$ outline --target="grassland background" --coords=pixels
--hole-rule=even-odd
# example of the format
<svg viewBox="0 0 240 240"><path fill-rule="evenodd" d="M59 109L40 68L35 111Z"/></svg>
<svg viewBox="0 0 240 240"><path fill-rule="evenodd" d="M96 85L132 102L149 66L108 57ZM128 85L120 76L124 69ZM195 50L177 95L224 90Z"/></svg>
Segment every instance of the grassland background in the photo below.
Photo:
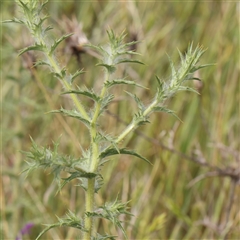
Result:
<svg viewBox="0 0 240 240"><path fill-rule="evenodd" d="M226 176L217 176L216 168L202 165L192 160L204 158L209 165L220 168L224 171L239 172L239 55L239 2L229 1L118 1L50 1L45 9L50 15L49 22L54 27L53 34L59 36L68 30L64 27L64 16L70 17L75 16L83 25L83 30L90 42L94 44L105 44L107 40L106 30L110 28L119 34L125 29L129 42L137 37L140 42L137 46L137 51L143 55L138 58L147 65L141 66L127 66L127 73L122 68L118 71L119 75L126 74L150 89L156 89L155 75L167 80L170 75L167 53L178 64L178 50L185 51L189 43L202 44L207 50L200 62L217 64L198 72L204 84L200 89L201 95L190 93L180 93L168 101L168 107L176 111L182 122L170 115L162 113L152 115L150 119L151 123L140 128L141 133L133 133L126 141L126 145L137 150L152 162L152 166L133 158L123 156L107 164L103 170L105 183L97 198L97 204L112 201L118 196L124 201L131 199L129 210L136 216L130 219L123 219L130 239L240 239L239 180ZM80 214L84 211L83 192L71 184L67 185L60 194L56 195L57 186L51 182L53 178L48 172L36 171L26 179L20 172L25 168L24 155L18 151L22 150L27 151L30 147L30 136L40 145L49 146L61 136L60 150L64 153L80 156L79 141L84 148L88 146L87 130L78 121L44 113L62 106L71 109L71 102L66 98L59 96L61 85L45 68L38 67L33 76L25 66L27 62L18 56L18 50L29 44L30 38L26 29L16 24L3 24L1 28L1 94L1 123L2 127L1 164L2 168L1 181L1 239L15 239L17 232L28 222L34 222L35 226L25 239L34 239L43 228L42 223L51 223L57 220L55 216L63 216L68 208ZM116 102L109 107L109 111L119 117L117 118L107 114L103 118L103 127L108 133L117 134L125 127L119 119L129 121L136 107L122 90L134 91L146 104L154 96L154 91L125 87L115 90ZM78 85L94 86L97 91L102 83L102 70L95 67L97 59L87 54L81 55L81 64L65 49L66 43L61 45L58 55L63 64L67 63L70 70L84 67L85 74L76 81ZM43 239L76 239L78 235L77 230L61 228L51 230ZM0 6L3 20L19 16L19 10L13 1L3 1ZM101 221L96 224L100 232L105 232L122 235L106 222Z"/></svg>

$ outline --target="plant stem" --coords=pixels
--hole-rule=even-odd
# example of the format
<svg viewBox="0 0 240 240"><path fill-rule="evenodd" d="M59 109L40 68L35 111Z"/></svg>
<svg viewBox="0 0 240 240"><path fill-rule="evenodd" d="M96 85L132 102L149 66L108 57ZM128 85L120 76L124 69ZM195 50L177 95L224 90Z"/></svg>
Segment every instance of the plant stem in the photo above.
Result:
<svg viewBox="0 0 240 240"><path fill-rule="evenodd" d="M79 111L83 116L85 118L88 120L89 120L89 117L84 108L76 96L77 95L72 94L70 95L75 105ZM59 73L60 71L60 69L57 63L57 62L51 55L47 54L46 55L46 56L51 64L52 67L56 73ZM64 79L61 79L63 84L66 89L67 90L71 90L71 87L69 83L63 78Z"/></svg>
<svg viewBox="0 0 240 240"><path fill-rule="evenodd" d="M118 143L122 141L129 133L135 129L138 124L138 122L133 120L125 129L119 136L116 140L115 142ZM148 116L152 111L152 110L158 103L157 99L155 99L145 110L143 113L143 116Z"/></svg>
<svg viewBox="0 0 240 240"><path fill-rule="evenodd" d="M96 105L90 128L91 146L91 155L90 168L90 172L96 172L97 170L98 164L99 158L98 160L99 152L99 146L97 140L96 142L97 130L97 122L99 115L101 107L101 101L100 101L96 103ZM96 178L91 178L93 179L88 179L88 183L87 190L85 194L86 206L86 212L93 212L94 208L94 202L95 184ZM85 220L85 227L88 231L84 233L83 238L85 240L91 240L93 228L93 218L91 217L86 217ZM105 95L107 90L105 86L105 84L102 89L100 95L100 99L102 100L103 99ZM108 73L107 76L106 80L107 82L109 78L109 74Z"/></svg>
<svg viewBox="0 0 240 240"><path fill-rule="evenodd" d="M88 179L88 186L87 190L85 194L85 198L86 202L85 201L86 206L85 208L86 212L93 212L94 204L94 192L95 178L91 178L93 179ZM85 217L85 227L87 231L88 232L84 232L83 237L84 240L91 240L92 233L93 229L93 218L91 217Z"/></svg>

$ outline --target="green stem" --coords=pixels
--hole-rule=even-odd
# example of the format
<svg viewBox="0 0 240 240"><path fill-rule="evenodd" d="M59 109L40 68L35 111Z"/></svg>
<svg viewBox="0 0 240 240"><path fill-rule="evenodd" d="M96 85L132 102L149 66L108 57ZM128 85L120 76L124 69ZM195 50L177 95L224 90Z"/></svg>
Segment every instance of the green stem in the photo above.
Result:
<svg viewBox="0 0 240 240"><path fill-rule="evenodd" d="M86 212L93 212L94 206L94 192L95 178L91 179L88 179L88 186L87 190L85 194L85 201L86 206L85 209ZM91 240L91 238L93 230L93 218L91 217L87 217L86 215L85 219L85 223L84 224L87 231L88 232L84 232L83 237L84 240Z"/></svg>
<svg viewBox="0 0 240 240"><path fill-rule="evenodd" d="M119 136L116 140L115 142L118 143L122 141L127 135L137 127L138 123L138 122L133 120L125 129ZM157 99L155 99L145 110L143 113L143 116L148 116L152 111L152 110L158 103Z"/></svg>
<svg viewBox="0 0 240 240"><path fill-rule="evenodd" d="M90 172L95 172L97 169L98 164L99 148L98 144L95 139L97 134L97 122L99 115L101 107L102 101L106 93L107 89L104 85L101 91L100 96L100 101L96 103L96 105L94 113L91 124L90 132L91 140L92 154L91 159ZM106 83L109 79L109 75L108 71L106 75L105 81Z"/></svg>
<svg viewBox="0 0 240 240"><path fill-rule="evenodd" d="M75 105L79 111L85 119L90 120L89 117L84 108L76 96L77 95L72 94L70 95ZM48 59L51 64L52 67L56 73L59 73L60 71L60 69L55 59L50 55L46 54L46 55ZM66 90L70 91L71 89L71 87L69 83L63 78L64 79L61 79L63 84L66 89Z"/></svg>
<svg viewBox="0 0 240 240"><path fill-rule="evenodd" d="M38 1L34 0L36 1L30 1L28 4L29 9L31 9L31 11L27 11L25 10L27 9L23 8L27 20L25 23L28 28L33 35L35 39L35 42L40 43L41 43L41 45L45 46L45 55L48 60L49 61L54 73L60 73L61 71L57 61L55 59L48 46L47 42L44 38L42 34L44 31L42 28L37 31L36 30L36 25L40 24L41 19L39 15L39 13L36 7ZM71 94L71 97L76 107L83 117L89 121L90 121L90 118L82 105L76 96ZM71 86L68 82L64 77L61 78L63 86L69 91L70 89L71 91ZM37 21L35 15L37 12L38 16ZM34 21L35 18L35 23Z"/></svg>
<svg viewBox="0 0 240 240"><path fill-rule="evenodd" d="M93 117L91 123L90 131L91 141L91 160L89 172L96 172L97 170L98 165L99 147L98 143L96 142L97 130L97 122L99 114L101 107L101 102L102 101L100 101L96 103L96 105ZM88 186L85 197L86 203L86 212L93 212L94 208L94 202L95 184L96 178L91 178L93 179L88 179ZM85 227L87 230L87 232L84 232L83 239L86 240L91 240L93 229L93 218L91 217L86 217L85 220ZM104 85L101 91L100 98L101 100L103 99L105 95L107 90L105 86ZM107 75L106 82L109 78L109 75Z"/></svg>

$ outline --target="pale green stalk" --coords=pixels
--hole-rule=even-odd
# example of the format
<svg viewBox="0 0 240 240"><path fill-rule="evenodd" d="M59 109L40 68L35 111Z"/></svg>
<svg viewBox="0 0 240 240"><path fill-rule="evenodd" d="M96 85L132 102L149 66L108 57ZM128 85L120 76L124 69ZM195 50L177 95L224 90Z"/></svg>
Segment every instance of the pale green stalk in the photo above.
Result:
<svg viewBox="0 0 240 240"><path fill-rule="evenodd" d="M91 149L92 149L91 153L92 153L91 157L90 172L96 172L99 164L99 145L96 141L97 132L97 122L99 115L101 107L101 101L97 102L99 103L96 103L95 109L91 123L90 129L91 143ZM94 194L95 178L91 178L93 179L88 179L88 187L87 192L85 197L86 205L86 212L93 212L94 208ZM84 232L84 240L90 240L92 235L93 225L93 221L92 217L89 217L85 218L85 227L88 231L89 232ZM104 83L100 95L100 99L103 99L106 93L107 89L105 85ZM106 78L105 82L109 81L109 74L110 73L106 72Z"/></svg>
<svg viewBox="0 0 240 240"><path fill-rule="evenodd" d="M138 126L138 122L136 121L132 121L118 137L117 136L116 143L117 143L121 142L124 138ZM158 105L158 101L155 99L147 108L143 113L143 116L146 117L152 112L154 107Z"/></svg>
<svg viewBox="0 0 240 240"><path fill-rule="evenodd" d="M71 94L70 97L71 95L72 100L74 103L79 112L83 115L82 116L88 120L90 120L90 119L83 106L76 96L76 95ZM51 64L51 65L56 73L58 73L60 72L60 68L58 67L58 63L51 55L47 54L45 54L45 55ZM61 79L64 87L67 91L70 91L72 89L71 86L65 78ZM45 40L43 39L42 39L43 41Z"/></svg>

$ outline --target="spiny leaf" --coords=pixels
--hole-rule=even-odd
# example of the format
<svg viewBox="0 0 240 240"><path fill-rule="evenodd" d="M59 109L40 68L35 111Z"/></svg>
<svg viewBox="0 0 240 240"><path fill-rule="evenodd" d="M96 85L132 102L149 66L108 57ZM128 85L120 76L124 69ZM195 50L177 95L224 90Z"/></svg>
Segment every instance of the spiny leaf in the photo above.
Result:
<svg viewBox="0 0 240 240"><path fill-rule="evenodd" d="M172 80L171 78L170 86L172 87L177 84L178 84L178 80L179 76L178 78L178 73L174 66L173 62L169 56L168 56L170 64L171 70Z"/></svg>
<svg viewBox="0 0 240 240"><path fill-rule="evenodd" d="M141 61L135 60L128 58L120 58L120 56L125 55L133 55L139 54L128 49L132 44L135 44L135 42L125 44L124 45L123 40L126 35L123 33L119 35L121 36L116 36L114 32L110 29L107 33L109 38L110 44L104 48L99 46L94 46L90 45L90 48L91 47L98 51L102 56L102 62L96 65L105 67L110 74L114 72L116 69L115 65L122 63L136 63L143 64Z"/></svg>
<svg viewBox="0 0 240 240"><path fill-rule="evenodd" d="M31 152L23 152L27 157L27 161L28 167L22 172L27 172L27 175L34 170L40 168L46 169L50 167L51 171L54 175L55 180L60 184L60 180L61 178L60 173L64 171L67 172L71 173L78 172L78 174L82 177L91 178L94 173L90 173L87 171L88 167L88 159L84 158L80 158L76 159L69 156L65 156L58 153L58 150L59 142L55 142L53 151L52 150L48 148L40 147L36 144L32 138L31 139L32 143L32 147L30 151Z"/></svg>
<svg viewBox="0 0 240 240"><path fill-rule="evenodd" d="M53 53L58 45L67 38L73 35L73 33L69 34L63 36L54 42L52 46L51 47L50 54L54 54Z"/></svg>
<svg viewBox="0 0 240 240"><path fill-rule="evenodd" d="M144 105L142 102L136 95L126 91L125 92L134 99L137 104L138 107L141 112L143 112L145 110L145 106Z"/></svg>
<svg viewBox="0 0 240 240"><path fill-rule="evenodd" d="M105 235L103 236L97 233L97 234L96 238L94 235L92 239L93 240L114 240L118 237L117 236L109 235Z"/></svg>
<svg viewBox="0 0 240 240"><path fill-rule="evenodd" d="M134 116L134 120L137 124L138 126L143 125L150 122L149 121L148 119L149 117L148 115L144 115L143 113L144 112L140 110L140 111L135 114Z"/></svg>
<svg viewBox="0 0 240 240"><path fill-rule="evenodd" d="M104 183L103 180L102 176L99 174L97 174L95 179L94 192L97 193ZM80 181L81 179L82 184L78 185L75 186L81 186L86 192L88 188L88 183L87 178L79 178Z"/></svg>
<svg viewBox="0 0 240 240"><path fill-rule="evenodd" d="M95 66L102 66L106 68L109 73L114 73L116 69L117 68L113 65L111 65L104 63L99 63Z"/></svg>
<svg viewBox="0 0 240 240"><path fill-rule="evenodd" d="M34 43L36 44L25 48L21 50L20 49L19 56L28 51L34 50L44 52L46 51L46 46L42 44L40 44Z"/></svg>
<svg viewBox="0 0 240 240"><path fill-rule="evenodd" d="M88 172L83 172L75 171L77 172L72 172L68 173L70 174L70 176L66 178L62 178L63 181L62 182L59 186L58 192L68 183L74 179L84 178L89 179L93 178L97 176L97 174Z"/></svg>
<svg viewBox="0 0 240 240"><path fill-rule="evenodd" d="M59 222L52 224L45 224L47 227L37 236L36 240L41 239L39 238L49 230L56 227L60 227L64 226L76 228L81 230L82 231L87 232L87 231L84 227L83 220L75 215L74 213L69 210L68 209L68 213L67 213L65 218L61 218L57 217Z"/></svg>
<svg viewBox="0 0 240 240"><path fill-rule="evenodd" d="M108 88L112 87L112 86L121 84L132 85L147 89L147 88L131 80L121 79L113 79L115 80L107 81L103 84Z"/></svg>
<svg viewBox="0 0 240 240"><path fill-rule="evenodd" d="M37 31L41 32L42 28L43 22L49 18L49 16L44 16L44 17L39 19L38 23L33 23L34 27L35 26L34 30Z"/></svg>
<svg viewBox="0 0 240 240"><path fill-rule="evenodd" d="M112 94L108 94L110 95L106 95L101 101L101 105L99 115L104 111L104 110L110 103L114 98L114 95Z"/></svg>
<svg viewBox="0 0 240 240"><path fill-rule="evenodd" d="M96 102L98 102L100 99L101 98L92 91L94 90L90 90L86 88L84 89L86 90L83 90L79 88L77 89L79 90L72 90L61 93L64 94L78 94L83 95L88 97Z"/></svg>
<svg viewBox="0 0 240 240"><path fill-rule="evenodd" d="M41 65L46 65L50 67L52 66L46 61L42 60L39 61L37 61L34 65L35 67Z"/></svg>
<svg viewBox="0 0 240 240"><path fill-rule="evenodd" d="M72 84L75 78L81 74L85 73L84 72L83 70L78 70L72 75L71 76L70 83Z"/></svg>
<svg viewBox="0 0 240 240"><path fill-rule="evenodd" d="M185 59L182 53L179 49L177 49L181 60L181 63L183 66Z"/></svg>
<svg viewBox="0 0 240 240"><path fill-rule="evenodd" d="M53 74L56 78L63 79L65 78L66 74L67 71L65 67L63 67L60 72L53 72Z"/></svg>
<svg viewBox="0 0 240 240"><path fill-rule="evenodd" d="M53 28L53 27L49 25L48 27L47 25L47 27L43 29L44 34L48 31L52 30Z"/></svg>
<svg viewBox="0 0 240 240"><path fill-rule="evenodd" d="M48 2L48 0L46 0L46 1L42 3L38 9L38 14L40 14L43 9Z"/></svg>
<svg viewBox="0 0 240 240"><path fill-rule="evenodd" d="M157 106L153 108L153 111L158 112L165 112L170 114L174 116L179 120L181 121L181 119L174 113L175 112L171 110L164 107Z"/></svg>
<svg viewBox="0 0 240 240"><path fill-rule="evenodd" d="M181 66L179 70L178 79L179 79L179 83L182 83L183 81L188 79L189 74L190 74L196 71L198 68L196 65L198 62L200 58L206 50L199 46L196 47L194 51L193 50L193 44L192 42L189 46L184 58L182 57L183 61L184 60L181 64Z"/></svg>
<svg viewBox="0 0 240 240"><path fill-rule="evenodd" d="M148 160L139 154L134 151L135 150L127 150L126 148L118 149L118 151L114 148L109 148L104 151L102 152L101 153L99 156L100 159L103 159L110 156L120 154L125 154L135 156L145 161L150 164L151 164Z"/></svg>
<svg viewBox="0 0 240 240"><path fill-rule="evenodd" d="M196 66L191 69L191 73L195 72L200 69L203 68L211 66L215 66L217 64L212 63L214 64L207 64Z"/></svg>
<svg viewBox="0 0 240 240"><path fill-rule="evenodd" d="M167 97L164 93L166 88L166 84L157 76L156 77L158 84L156 96L155 96L158 100L158 102L163 102L166 98Z"/></svg>
<svg viewBox="0 0 240 240"><path fill-rule="evenodd" d="M106 203L93 212L87 212L85 213L87 217L93 217L104 218L110 221L115 225L121 229L126 239L128 239L125 231L122 225L122 222L118 219L119 215L123 214L132 215L131 213L127 211L127 204L130 202L124 203L123 203L119 201L116 199L114 202Z"/></svg>
<svg viewBox="0 0 240 240"><path fill-rule="evenodd" d="M140 61L136 60L134 60L126 58L121 58L123 59L117 59L115 62L115 64L126 63L135 63L144 65L144 63Z"/></svg>
<svg viewBox="0 0 240 240"><path fill-rule="evenodd" d="M83 46L91 48L95 50L100 54L103 56L106 55L108 55L108 52L104 50L104 48L100 46L98 46L91 44L86 44Z"/></svg>
<svg viewBox="0 0 240 240"><path fill-rule="evenodd" d="M1 23L12 23L25 24L25 22L24 21L17 18L14 18L9 20L5 20Z"/></svg>
<svg viewBox="0 0 240 240"><path fill-rule="evenodd" d="M105 134L98 132L96 137L95 141L99 142L101 141L105 141L111 144L119 153L120 154L119 150L114 138L108 134Z"/></svg>
<svg viewBox="0 0 240 240"><path fill-rule="evenodd" d="M181 91L189 91L199 94L199 92L192 88L184 86L179 86L178 90Z"/></svg>
<svg viewBox="0 0 240 240"><path fill-rule="evenodd" d="M30 8L29 9L27 2L26 4L20 0L18 0L19 5L20 5L25 13L29 16L31 16L33 13Z"/></svg>
<svg viewBox="0 0 240 240"><path fill-rule="evenodd" d="M94 190L96 194L99 190L100 190L104 183L103 178L101 174L97 174L96 178L95 179L95 183Z"/></svg>
<svg viewBox="0 0 240 240"><path fill-rule="evenodd" d="M156 77L158 84L161 89L163 88L163 83L161 79L156 75L155 77Z"/></svg>
<svg viewBox="0 0 240 240"><path fill-rule="evenodd" d="M107 30L108 37L111 45L116 51L118 48L123 46L122 42L126 35L123 31L119 36L116 36L113 30L111 29L109 30Z"/></svg>
<svg viewBox="0 0 240 240"><path fill-rule="evenodd" d="M81 115L80 112L79 112L75 110L66 110L62 108L59 110L54 110L49 112L52 113L61 113L67 116L75 118L79 120L84 123L87 127L90 127L90 122Z"/></svg>

